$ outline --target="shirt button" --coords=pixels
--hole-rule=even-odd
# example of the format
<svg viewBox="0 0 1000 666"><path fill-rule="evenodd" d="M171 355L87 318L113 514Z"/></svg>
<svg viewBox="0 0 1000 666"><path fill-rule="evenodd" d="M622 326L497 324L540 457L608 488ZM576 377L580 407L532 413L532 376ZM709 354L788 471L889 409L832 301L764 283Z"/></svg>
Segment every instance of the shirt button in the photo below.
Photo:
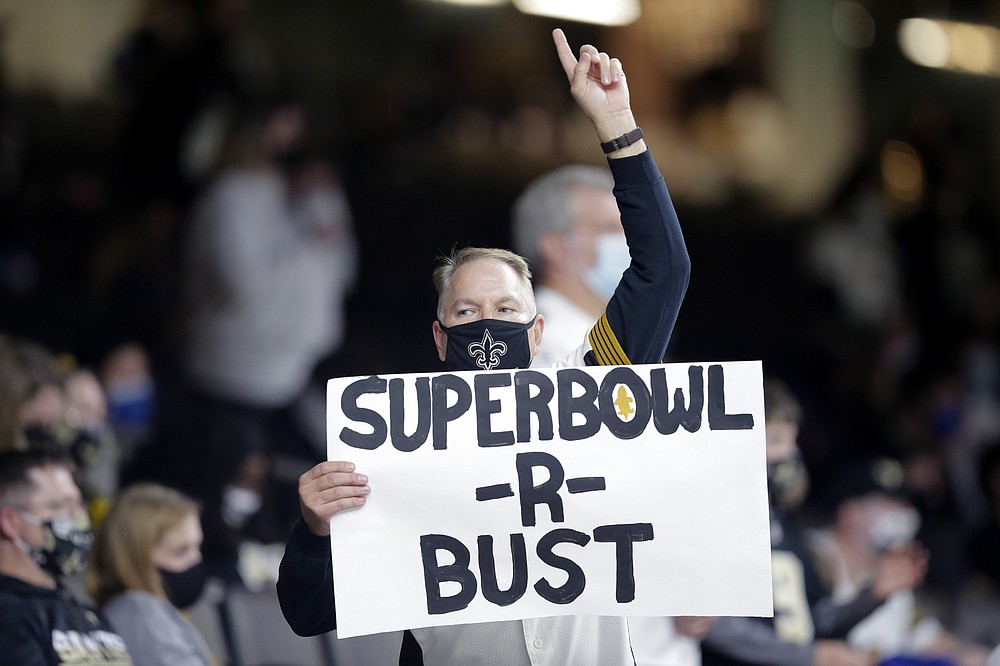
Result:
<svg viewBox="0 0 1000 666"><path fill-rule="evenodd" d="M542 648L544 643L541 639L537 638L533 640L533 647L537 649L541 649Z"/></svg>

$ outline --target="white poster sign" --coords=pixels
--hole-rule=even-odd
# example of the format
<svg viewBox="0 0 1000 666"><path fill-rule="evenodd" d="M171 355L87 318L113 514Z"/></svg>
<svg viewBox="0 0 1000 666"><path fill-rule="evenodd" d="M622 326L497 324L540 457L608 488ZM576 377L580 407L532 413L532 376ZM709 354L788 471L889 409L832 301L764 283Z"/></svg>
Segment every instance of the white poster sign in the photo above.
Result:
<svg viewBox="0 0 1000 666"><path fill-rule="evenodd" d="M368 475L371 492L365 505L333 517L331 541L339 637L345 637L411 628L560 615L706 615L771 616L772 608L761 363L755 361L373 376L332 379L328 385L328 458L354 462L358 472Z"/></svg>

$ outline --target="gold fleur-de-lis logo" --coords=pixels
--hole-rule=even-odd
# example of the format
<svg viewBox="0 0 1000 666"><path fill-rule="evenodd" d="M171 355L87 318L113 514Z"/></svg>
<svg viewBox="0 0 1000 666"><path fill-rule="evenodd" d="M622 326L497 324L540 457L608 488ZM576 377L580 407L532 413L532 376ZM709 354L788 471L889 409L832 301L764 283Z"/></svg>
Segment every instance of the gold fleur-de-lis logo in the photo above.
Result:
<svg viewBox="0 0 1000 666"><path fill-rule="evenodd" d="M507 352L507 345L502 341L494 341L488 329L484 333L482 341L471 343L468 348L468 352L475 360L477 365L485 370L490 370L499 366L501 357Z"/></svg>
<svg viewBox="0 0 1000 666"><path fill-rule="evenodd" d="M630 397L625 385L619 385L616 400L612 403L616 406L619 417L626 422L630 421L630 416L634 414L635 410L632 406L634 399Z"/></svg>

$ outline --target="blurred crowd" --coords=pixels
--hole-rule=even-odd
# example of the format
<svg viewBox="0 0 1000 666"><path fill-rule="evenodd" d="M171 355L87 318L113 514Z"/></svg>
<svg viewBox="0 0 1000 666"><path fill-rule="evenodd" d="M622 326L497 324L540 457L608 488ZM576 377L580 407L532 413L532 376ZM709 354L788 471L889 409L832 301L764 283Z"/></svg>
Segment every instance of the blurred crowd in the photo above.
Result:
<svg viewBox="0 0 1000 666"><path fill-rule="evenodd" d="M98 527L121 492L139 482L153 482L181 491L198 503L206 570L231 586L271 585L281 547L298 513L297 478L326 453L324 380L337 374L413 370L386 366L412 312L378 311L377 291L398 286L391 266L377 267L381 282L363 282L366 243L393 243L402 254L427 243L401 219L397 239L374 237L350 199L378 190L377 183L357 184L350 169L369 169L363 144L348 162L310 138L310 119L253 36L247 2L150 2L147 16L121 46L112 64L120 117L88 119L113 149L101 154L74 153L73 163L59 161L59 139L29 136L8 90L0 86L0 449L61 450L72 458L91 520ZM920 196L901 199L886 176L884 154L872 146L823 212L788 228L743 226L725 242L713 218L742 215L742 201L710 214L678 205L691 248L694 275L667 361L762 358L766 372L784 382L802 405L798 445L808 482L795 509L804 525L818 531L825 569L845 498L844 485L860 461L889 460L900 469L893 491L912 509L887 529L909 526L900 539L922 543L928 555L926 578L915 591L913 626L931 616L959 644L1000 645L1000 230L995 202L984 198L973 155L977 143L934 107L916 106L899 134L922 172ZM735 321L718 321L719 285L735 288L732 275L719 277L723 265L753 273L728 309ZM857 586L848 562L825 583L847 597ZM495 219L508 219L513 198L494 191ZM742 344L732 342L744 311L753 319ZM386 203L366 200L363 213L384 212ZM354 324L358 351L344 352ZM493 230L491 239L501 244L511 232ZM352 322L352 311L370 316L365 325ZM354 311L352 293L369 293Z"/></svg>

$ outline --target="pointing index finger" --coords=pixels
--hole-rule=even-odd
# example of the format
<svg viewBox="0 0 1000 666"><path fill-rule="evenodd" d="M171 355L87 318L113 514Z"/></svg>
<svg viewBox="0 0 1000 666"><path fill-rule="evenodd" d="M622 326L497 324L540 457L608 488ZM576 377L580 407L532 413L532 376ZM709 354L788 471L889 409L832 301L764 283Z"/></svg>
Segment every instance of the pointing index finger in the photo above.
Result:
<svg viewBox="0 0 1000 666"><path fill-rule="evenodd" d="M577 64L577 60L572 51L565 35L561 28L557 28L553 30L552 34L558 56L561 64L568 79L572 82L573 78L573 74Z"/></svg>

